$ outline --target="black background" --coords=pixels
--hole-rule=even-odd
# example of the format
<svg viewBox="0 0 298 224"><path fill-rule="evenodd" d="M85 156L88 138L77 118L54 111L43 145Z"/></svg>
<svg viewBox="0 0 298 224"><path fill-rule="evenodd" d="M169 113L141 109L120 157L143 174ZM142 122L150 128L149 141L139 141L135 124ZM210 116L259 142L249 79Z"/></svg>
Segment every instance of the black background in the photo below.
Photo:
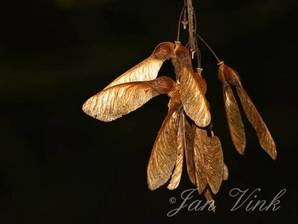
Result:
<svg viewBox="0 0 298 224"><path fill-rule="evenodd" d="M242 157L233 148L225 119L220 84L217 80L217 68L214 60L202 45L204 73L208 83L208 98L211 104L215 131L222 141L226 164L230 167L230 180L224 183L216 198L217 208L216 214L183 210L174 217L168 218L166 213L180 204L179 196L182 191L192 187L185 172L178 190L169 191L164 188L151 192L146 187L146 166L154 140L167 110L168 97L162 96L154 99L137 111L111 123L103 123L90 118L81 111L82 103L120 74L149 55L158 42L175 40L178 15L182 5L182 0L154 0L148 1L128 0L124 1L116 0L62 0L0 2L0 98L1 102L0 123L0 224L21 223L158 223L211 223L220 222L263 223L298 222L297 141L297 52L297 31L298 5L296 0L224 0L193 1L199 15L199 30L226 63L239 71L244 85L263 116L276 141L279 159L272 161L259 146L254 132L249 123L245 122L248 142L246 155ZM276 212L246 212L242 209L233 213L229 211L236 200L228 196L229 190L235 187L246 189L262 188L257 198L270 201L281 189L286 188L287 192L281 199L281 208ZM160 73L173 74L171 64L167 63ZM178 198L175 205L168 203L171 196ZM195 199L203 199L196 195Z"/></svg>

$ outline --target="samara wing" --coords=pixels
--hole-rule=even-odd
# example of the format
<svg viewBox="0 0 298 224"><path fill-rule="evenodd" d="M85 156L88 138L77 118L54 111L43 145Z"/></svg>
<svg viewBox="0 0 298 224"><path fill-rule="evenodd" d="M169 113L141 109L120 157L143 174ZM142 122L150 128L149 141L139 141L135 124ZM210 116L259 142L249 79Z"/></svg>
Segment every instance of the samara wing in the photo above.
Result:
<svg viewBox="0 0 298 224"><path fill-rule="evenodd" d="M156 78L161 67L164 61L172 57L173 56L174 44L170 42L164 42L157 45L152 54L147 58L124 73L117 78L108 85L105 89L109 88L109 87L124 83L140 81L147 81L152 80Z"/></svg>
<svg viewBox="0 0 298 224"><path fill-rule="evenodd" d="M204 93L205 89L201 89L204 84L199 82L199 77L195 73L192 68L191 59L190 55L189 50L177 42L175 45L174 52L175 57L172 58L172 63L175 69L176 74L181 86L180 91L181 100L184 108L185 113L194 121L197 126L201 127L205 127L209 124L211 120L211 116Z"/></svg>
<svg viewBox="0 0 298 224"><path fill-rule="evenodd" d="M194 144L194 155L196 171L196 181L199 193L202 193L208 185L210 188L213 194L215 194L218 192L222 182L224 173L224 168L223 155L220 140L215 135L209 136L208 135L206 130L196 127L195 131Z"/></svg>
<svg viewBox="0 0 298 224"><path fill-rule="evenodd" d="M175 84L173 80L165 76L163 76L154 80L141 82L133 82L120 84L103 90L86 101L83 106L83 111L90 116L95 118L99 120L107 122L112 121L137 109L154 97L160 94L166 94L172 89Z"/></svg>
<svg viewBox="0 0 298 224"><path fill-rule="evenodd" d="M232 85L236 87L237 92L240 99L241 104L246 115L250 123L251 123L255 130L257 134L261 147L269 154L272 159L276 159L277 154L276 150L276 146L274 141L266 125L258 111L252 101L243 87L241 83L240 78L236 71L229 67L229 66L223 64L219 66L222 66L223 68L226 80Z"/></svg>
<svg viewBox="0 0 298 224"><path fill-rule="evenodd" d="M177 160L177 147L178 149L177 136L179 123L179 119L180 109L174 109L170 108L166 118L165 118L156 138L150 157L149 162L147 168L147 181L149 190L154 190L165 184L170 178L172 174L176 164Z"/></svg>
<svg viewBox="0 0 298 224"><path fill-rule="evenodd" d="M194 77L194 73L191 69L187 67L183 67L181 70L180 79L181 90L180 95L181 93L181 99L185 113L194 121L197 126L201 127L205 127L209 124L211 120L211 116L206 99L205 98L204 94L201 89L200 85L197 80L198 79Z"/></svg>
<svg viewBox="0 0 298 224"><path fill-rule="evenodd" d="M167 187L168 189L172 190L177 188L180 182L183 169L184 153L185 150L187 146L186 132L185 126L185 122L186 122L184 114L183 109L180 109L178 125L177 140L177 150L176 155L177 153L175 168L171 176L170 182L169 183Z"/></svg>
<svg viewBox="0 0 298 224"><path fill-rule="evenodd" d="M238 105L238 104L235 98L231 87L229 83L226 81L222 67L220 67L219 70L219 78L222 84L223 96L226 114L229 129L232 140L233 143L237 151L242 155L244 154L246 143L246 139L244 125L242 120L240 111Z"/></svg>
<svg viewBox="0 0 298 224"><path fill-rule="evenodd" d="M250 98L243 87L239 86L240 87L236 87L242 105L245 113L248 119L254 128L256 132L261 146L269 155L273 160L275 160L277 155L276 146L274 141L266 125L258 111Z"/></svg>
<svg viewBox="0 0 298 224"><path fill-rule="evenodd" d="M195 175L197 188L199 193L202 194L206 188L208 183L207 180L207 175L205 169L206 165L204 151L205 138L206 134L205 135L205 130L198 128L193 125L194 135L194 141L193 145L194 155Z"/></svg>

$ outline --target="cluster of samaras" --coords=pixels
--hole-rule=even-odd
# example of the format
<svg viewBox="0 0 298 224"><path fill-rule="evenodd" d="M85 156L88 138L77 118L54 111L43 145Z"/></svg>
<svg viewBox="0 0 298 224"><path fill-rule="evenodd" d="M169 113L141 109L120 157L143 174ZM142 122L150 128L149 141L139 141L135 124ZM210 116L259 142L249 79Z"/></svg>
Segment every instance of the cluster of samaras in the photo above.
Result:
<svg viewBox="0 0 298 224"><path fill-rule="evenodd" d="M211 127L211 116L208 103L205 97L207 86L200 69L193 69L189 50L179 42L165 42L158 45L149 57L117 78L101 91L87 100L83 106L83 112L99 120L108 122L114 120L139 108L155 96L166 93L170 99L168 105L168 113L159 131L154 144L147 169L147 180L149 189L154 190L167 183L168 189L175 189L179 184L182 172L184 155L186 159L187 171L191 182L196 185L199 193L204 195L208 200L212 200L212 195L218 192L222 182L228 178L228 169L224 162L222 149L220 141L214 134ZM225 108L230 132L235 147L240 154L244 153L246 142L244 127L236 99L233 94L232 87L235 87L246 116L256 131L261 146L272 158L276 159L276 147L269 131L251 100L242 86L238 74L222 62L219 65L219 79L222 84ZM156 77L164 61L169 59L172 61L177 78L176 82L167 76Z"/></svg>

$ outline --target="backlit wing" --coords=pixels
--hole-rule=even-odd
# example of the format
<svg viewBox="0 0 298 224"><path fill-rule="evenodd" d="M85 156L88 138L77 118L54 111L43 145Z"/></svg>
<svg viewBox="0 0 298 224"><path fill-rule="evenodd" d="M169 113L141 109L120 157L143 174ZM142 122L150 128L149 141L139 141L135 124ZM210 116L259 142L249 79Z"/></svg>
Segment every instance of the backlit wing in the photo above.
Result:
<svg viewBox="0 0 298 224"><path fill-rule="evenodd" d="M233 143L237 151L242 155L244 154L246 143L246 139L243 121L242 122L241 114L239 109L238 104L234 96L232 89L230 85L226 80L223 71L220 67L219 72L219 78L222 84L224 102L227 120L230 133L232 140Z"/></svg>
<svg viewBox="0 0 298 224"><path fill-rule="evenodd" d="M161 67L164 61L172 57L173 54L174 44L170 42L164 42L156 46L153 52L149 57L133 67L121 75L109 84L105 89L119 84L131 82L142 81L147 81L152 80L156 78Z"/></svg>
<svg viewBox="0 0 298 224"><path fill-rule="evenodd" d="M172 174L176 164L177 158L177 147L178 149L177 137L179 122L179 110L174 110L170 109L159 131L152 150L147 168L147 181L149 190L154 190L165 184L170 178Z"/></svg>
<svg viewBox="0 0 298 224"><path fill-rule="evenodd" d="M86 101L83 106L83 111L90 116L102 121L108 122L116 119L133 111L137 109L154 97L160 94L168 93L173 87L174 81L167 77L163 76L151 81L137 82L126 83L117 85L103 90Z"/></svg>
<svg viewBox="0 0 298 224"><path fill-rule="evenodd" d="M192 184L196 185L195 165L194 160L194 130L187 120L185 118L185 127L186 133L185 131L186 140L185 155L186 161L187 171L189 178L192 183Z"/></svg>
<svg viewBox="0 0 298 224"><path fill-rule="evenodd" d="M256 108L252 101L242 86L237 86L236 88L242 105L245 113L248 119L254 128L256 132L261 146L270 156L273 160L275 160L277 155L276 146L274 141L265 123Z"/></svg>
<svg viewBox="0 0 298 224"><path fill-rule="evenodd" d="M224 169L223 155L220 140L214 135L209 137L206 130L200 128L196 128L195 132L194 143L194 155L196 171L196 181L199 193L202 193L208 185L210 188L213 194L216 194L219 190L223 179Z"/></svg>
<svg viewBox="0 0 298 224"><path fill-rule="evenodd" d="M211 119L211 115L209 111L207 102L198 82L194 75L193 71L189 68L185 67L183 67L181 71L180 78L180 83L181 89L180 96L181 94L181 99L185 113L194 121L197 126L201 127L205 127L210 123Z"/></svg>
<svg viewBox="0 0 298 224"><path fill-rule="evenodd" d="M167 187L168 189L172 190L177 188L180 182L183 169L184 152L187 146L186 147L187 142L185 128L185 122L186 122L184 114L183 109L180 110L178 125L177 140L177 156L176 161L175 168L173 172L169 183Z"/></svg>
<svg viewBox="0 0 298 224"><path fill-rule="evenodd" d="M199 193L202 194L207 186L208 182L207 181L207 175L205 169L206 165L204 151L204 146L206 139L205 140L206 133L205 135L205 130L198 128L193 125L194 131L194 158L195 172L196 182L197 188Z"/></svg>
<svg viewBox="0 0 298 224"><path fill-rule="evenodd" d="M223 64L221 65L220 65L224 71L224 74L226 79L231 85L235 86L242 105L244 111L250 123L251 123L255 130L257 134L261 147L269 154L272 159L276 159L277 154L276 150L276 146L272 137L265 123L256 108L252 101L243 87L241 83L240 78L236 71L229 67Z"/></svg>

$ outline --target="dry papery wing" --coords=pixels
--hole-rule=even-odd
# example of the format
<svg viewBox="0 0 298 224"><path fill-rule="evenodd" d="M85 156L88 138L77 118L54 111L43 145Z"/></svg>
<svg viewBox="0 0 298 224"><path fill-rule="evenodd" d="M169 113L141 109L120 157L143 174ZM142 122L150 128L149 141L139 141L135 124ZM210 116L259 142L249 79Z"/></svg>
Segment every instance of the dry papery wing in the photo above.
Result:
<svg viewBox="0 0 298 224"><path fill-rule="evenodd" d="M165 184L170 178L177 163L177 150L178 146L177 137L179 122L180 109L174 108L169 108L168 114L164 120L156 138L150 157L147 168L147 181L149 190L154 190ZM173 186L177 183L173 184Z"/></svg>
<svg viewBox="0 0 298 224"><path fill-rule="evenodd" d="M88 99L84 104L82 109L86 114L99 120L107 122L112 121L137 109L154 97L160 94L166 94L171 91L171 90L175 84L173 80L165 76L161 76L154 80L141 82L137 82L125 83L114 86L103 90L97 94Z"/></svg>
<svg viewBox="0 0 298 224"><path fill-rule="evenodd" d="M194 130L191 125L187 120L185 117L185 130L186 142L185 153L187 170L188 176L192 184L196 185L195 167L194 158L194 152L193 148L194 138ZM195 75L194 76L197 81L199 84L204 95L206 94L207 89L207 85L205 80L202 76L201 74L201 70L199 70L193 74Z"/></svg>
<svg viewBox="0 0 298 224"><path fill-rule="evenodd" d="M202 69L198 69L194 72L194 76L197 80L197 82L198 82L204 96L205 94L206 96L207 88L207 83L205 79L203 78L202 73Z"/></svg>
<svg viewBox="0 0 298 224"><path fill-rule="evenodd" d="M207 186L203 192L203 194L205 198L209 203L210 206L213 206L214 212L215 210L215 201L214 201L212 192L209 186ZM223 180L226 181L228 180L229 176L229 172L228 168L226 164L224 164L223 173Z"/></svg>
<svg viewBox="0 0 298 224"><path fill-rule="evenodd" d="M185 150L187 146L186 132L185 123L187 122L185 119L184 113L182 108L180 109L178 125L177 140L177 150L176 155L177 153L175 168L171 176L170 181L167 187L169 190L173 190L177 188L180 182L183 169L184 153Z"/></svg>
<svg viewBox="0 0 298 224"><path fill-rule="evenodd" d="M261 146L269 155L273 160L275 160L277 155L276 146L274 141L266 125L250 98L243 87L236 87L241 102L245 113L248 119L254 128L256 132Z"/></svg>
<svg viewBox="0 0 298 224"><path fill-rule="evenodd" d="M212 193L209 186L207 186L203 193L205 198L206 198L206 200L210 202L213 201L214 201ZM226 181L228 180L229 176L229 172L228 168L226 164L224 164L223 176L223 180Z"/></svg>
<svg viewBox="0 0 298 224"><path fill-rule="evenodd" d="M198 84L198 79L194 77L194 73L191 68L189 68L185 66L181 69L180 80L181 89L180 95L181 93L181 99L185 113L194 121L197 126L201 127L205 127L210 124L211 119L211 115L209 110L208 105L203 92L202 92L199 82Z"/></svg>
<svg viewBox="0 0 298 224"><path fill-rule="evenodd" d="M211 115L209 111L208 105L203 91L201 87L203 83L199 83L199 78L194 72L192 68L191 59L190 55L189 50L180 44L176 44L174 49L175 57L171 59L178 79L180 83L180 94L185 113L195 122L197 126L201 127L205 127L210 124L211 119Z"/></svg>
<svg viewBox="0 0 298 224"><path fill-rule="evenodd" d="M185 116L185 134L186 142L185 153L185 157L188 176L192 184L196 185L196 176L195 171L196 173L194 158L194 148L193 150L194 144L194 137L195 129L193 129L192 125L188 122Z"/></svg>
<svg viewBox="0 0 298 224"><path fill-rule="evenodd" d="M256 132L261 146L268 154L273 160L275 160L277 155L276 146L274 141L266 125L258 111L247 93L243 87L241 83L240 78L236 71L235 71L231 68L225 65L224 69L225 75L225 76L228 82L235 86L242 106L245 113L250 123L251 123L254 128Z"/></svg>
<svg viewBox="0 0 298 224"><path fill-rule="evenodd" d="M163 42L158 45L155 48L152 54L147 58L124 73L117 78L108 85L105 89L110 87L113 86L124 83L140 81L147 81L152 80L156 78L161 67L164 61L172 57L173 56L174 44L170 42Z"/></svg>
<svg viewBox="0 0 298 224"><path fill-rule="evenodd" d="M195 127L194 148L194 157L196 172L196 182L198 190L200 194L205 190L207 186L209 186L213 194L216 194L219 190L223 179L224 169L223 153L220 141L216 135L208 136L207 131L201 128Z"/></svg>
<svg viewBox="0 0 298 224"><path fill-rule="evenodd" d="M221 81L222 85L224 103L226 114L229 130L232 140L233 143L235 147L239 154L243 155L245 150L246 144L246 139L244 125L242 120L240 111L238 105L238 104L234 96L232 89L230 85L226 80L224 74L223 68L221 65L219 68L219 80Z"/></svg>

